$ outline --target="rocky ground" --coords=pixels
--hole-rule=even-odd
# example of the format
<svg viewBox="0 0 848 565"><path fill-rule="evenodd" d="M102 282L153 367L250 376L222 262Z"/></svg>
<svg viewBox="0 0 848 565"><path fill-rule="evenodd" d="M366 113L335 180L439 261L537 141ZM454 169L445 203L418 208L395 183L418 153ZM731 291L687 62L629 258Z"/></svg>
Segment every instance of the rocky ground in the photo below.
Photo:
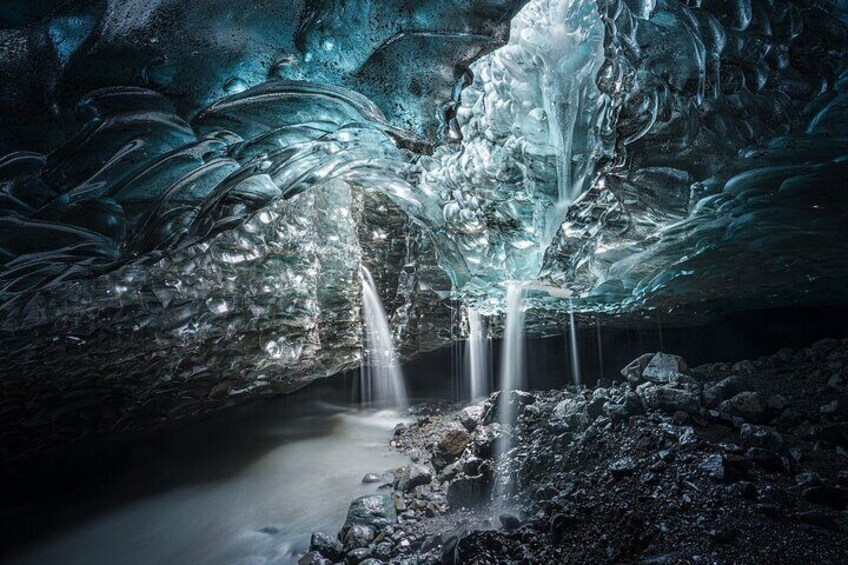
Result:
<svg viewBox="0 0 848 565"><path fill-rule="evenodd" d="M782 350L773 356L733 364L719 363L690 368L680 356L647 353L623 369L618 381L601 381L596 388L509 394L518 417L513 427L498 424L498 394L472 406L432 404L415 408L416 422L397 428L391 445L411 457L410 466L364 480L383 483L383 493L354 500L345 525L337 535L316 533L300 564L345 564L644 563L848 563L848 341L823 340L802 351ZM496 460L502 446L514 446Z"/></svg>

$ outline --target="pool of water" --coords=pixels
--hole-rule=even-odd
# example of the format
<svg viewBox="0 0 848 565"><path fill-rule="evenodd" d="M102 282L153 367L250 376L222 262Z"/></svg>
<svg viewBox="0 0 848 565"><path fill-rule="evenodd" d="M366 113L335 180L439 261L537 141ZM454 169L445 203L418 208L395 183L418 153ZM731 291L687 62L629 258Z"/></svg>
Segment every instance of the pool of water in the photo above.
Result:
<svg viewBox="0 0 848 565"><path fill-rule="evenodd" d="M12 564L115 565L187 564L208 565L248 565L296 563L299 554L306 550L311 532L318 530L334 533L342 526L351 499L377 490L377 486L360 484L363 476L371 471L379 473L403 465L407 460L387 447L394 427L402 418L390 411L362 411L342 403L331 403L313 398L286 398L237 409L237 414L200 423L146 445L97 485L55 500L54 511L65 514L62 525L9 557ZM50 508L40 508L41 513L53 512Z"/></svg>

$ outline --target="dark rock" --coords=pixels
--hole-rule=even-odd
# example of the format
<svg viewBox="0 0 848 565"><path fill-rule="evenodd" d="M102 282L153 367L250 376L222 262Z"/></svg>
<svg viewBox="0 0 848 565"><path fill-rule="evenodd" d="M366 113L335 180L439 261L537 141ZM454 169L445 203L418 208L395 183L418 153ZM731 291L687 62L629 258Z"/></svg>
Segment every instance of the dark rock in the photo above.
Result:
<svg viewBox="0 0 848 565"><path fill-rule="evenodd" d="M767 449L753 447L746 450L745 457L755 464L769 471L780 471L784 470L784 464L782 459L778 453Z"/></svg>
<svg viewBox="0 0 848 565"><path fill-rule="evenodd" d="M384 561L388 561L391 557L392 553L393 545L390 541L383 541L376 544L372 551L374 558L380 559Z"/></svg>
<svg viewBox="0 0 848 565"><path fill-rule="evenodd" d="M768 408L767 402L763 394L757 392L746 391L737 394L731 398L720 403L718 407L719 411L734 417L738 417L751 422L762 422L766 416Z"/></svg>
<svg viewBox="0 0 848 565"><path fill-rule="evenodd" d="M348 552L353 549L361 548L370 546L373 541L375 536L374 529L368 526L357 524L350 527L348 530L344 540L344 551Z"/></svg>
<svg viewBox="0 0 848 565"><path fill-rule="evenodd" d="M642 399L646 407L666 411L672 413L676 411L693 412L698 412L700 409L700 395L697 391L688 390L667 385L661 385L659 386L648 383L644 383L637 388L637 392Z"/></svg>
<svg viewBox="0 0 848 565"><path fill-rule="evenodd" d="M465 508L476 508L486 503L490 500L493 483L490 473L481 473L480 475L474 476L463 476L455 480L448 486L447 495L447 502L450 508L454 509Z"/></svg>
<svg viewBox="0 0 848 565"><path fill-rule="evenodd" d="M312 534L309 548L310 552L318 552L325 557L333 561L337 561L342 559L344 553L342 543L335 537L323 532L316 532Z"/></svg>
<svg viewBox="0 0 848 565"><path fill-rule="evenodd" d="M795 479L796 485L800 487L805 488L813 487L822 485L822 481L820 476L814 472L803 472L796 475Z"/></svg>
<svg viewBox="0 0 848 565"><path fill-rule="evenodd" d="M358 548L350 551L346 554L346 561L351 565L358 565L364 562L372 557L371 549L366 548Z"/></svg>
<svg viewBox="0 0 848 565"><path fill-rule="evenodd" d="M378 559L372 557L364 560L365 561L361 561L359 565L384 565L384 562L382 560Z"/></svg>
<svg viewBox="0 0 848 565"><path fill-rule="evenodd" d="M727 489L730 495L737 498L742 498L750 500L754 500L757 498L758 494L756 486L752 483L747 481L741 481L732 485Z"/></svg>
<svg viewBox="0 0 848 565"><path fill-rule="evenodd" d="M368 484L377 483L382 481L382 477L375 473L369 473L364 476L362 480L362 484Z"/></svg>
<svg viewBox="0 0 848 565"><path fill-rule="evenodd" d="M432 460L434 466L438 470L457 460L463 453L471 441L471 437L465 430L449 430L442 437L436 447Z"/></svg>
<svg viewBox="0 0 848 565"><path fill-rule="evenodd" d="M783 446L783 437L775 430L767 426L745 424L741 427L740 434L740 438L741 442L744 447L754 447L768 449L774 451L779 451Z"/></svg>
<svg viewBox="0 0 848 565"><path fill-rule="evenodd" d="M459 416L460 423L470 432L474 430L480 424L483 419L485 408L483 405L473 405L465 408L460 411Z"/></svg>
<svg viewBox="0 0 848 565"><path fill-rule="evenodd" d="M739 378L736 376L730 376L710 386L705 386L703 393L703 402L707 407L712 408L716 406L721 402L730 398L739 392Z"/></svg>
<svg viewBox="0 0 848 565"><path fill-rule="evenodd" d="M395 489L404 492L412 491L415 487L429 484L432 479L432 474L430 470L427 466L416 464L412 464L402 468L397 474L395 482Z"/></svg>
<svg viewBox="0 0 848 565"><path fill-rule="evenodd" d="M629 457L624 457L626 458L619 459L609 464L608 468L611 474L615 477L623 477L634 473L637 466L633 458Z"/></svg>
<svg viewBox="0 0 848 565"><path fill-rule="evenodd" d="M803 491L803 495L805 499L814 504L825 506L841 511L848 508L848 490L839 487L825 486L816 486L808 488Z"/></svg>
<svg viewBox="0 0 848 565"><path fill-rule="evenodd" d="M577 524L577 519L562 513L557 513L550 518L549 527L551 534L551 538L554 544L560 543L564 537L568 529Z"/></svg>
<svg viewBox="0 0 848 565"><path fill-rule="evenodd" d="M316 551L310 551L303 555L298 561L298 565L331 565L332 561L326 558Z"/></svg>
<svg viewBox="0 0 848 565"><path fill-rule="evenodd" d="M642 373L655 354L653 353L646 353L632 361L624 368L620 372L622 376L626 378L630 382L636 384L642 380Z"/></svg>
<svg viewBox="0 0 848 565"><path fill-rule="evenodd" d="M730 483L738 481L746 477L747 473L743 463L736 456L723 456L719 454L713 454L705 458L699 465L700 469L704 471L713 479Z"/></svg>
<svg viewBox="0 0 848 565"><path fill-rule="evenodd" d="M512 531L518 529L520 526L520 520L516 517L510 514L503 514L498 517L503 527L507 531Z"/></svg>
<svg viewBox="0 0 848 565"><path fill-rule="evenodd" d="M674 375L688 372L688 366L683 358L677 355L668 354L660 352L654 355L645 367L641 372L641 377L656 383L665 383L671 380Z"/></svg>
<svg viewBox="0 0 848 565"><path fill-rule="evenodd" d="M848 422L842 422L840 423L832 424L823 426L817 430L815 435L816 439L830 443L830 444L844 448L848 448Z"/></svg>
<svg viewBox="0 0 848 565"><path fill-rule="evenodd" d="M387 526L397 522L397 515L391 496L383 494L375 494L360 497L354 500L349 507L346 520L341 531L341 538L344 539L349 529L354 525L363 525L372 527L376 532L380 532Z"/></svg>
<svg viewBox="0 0 848 565"><path fill-rule="evenodd" d="M809 510L811 511L800 512L795 515L799 520L806 523L814 526L832 531L839 531L839 526L834 517L826 513L816 510Z"/></svg>

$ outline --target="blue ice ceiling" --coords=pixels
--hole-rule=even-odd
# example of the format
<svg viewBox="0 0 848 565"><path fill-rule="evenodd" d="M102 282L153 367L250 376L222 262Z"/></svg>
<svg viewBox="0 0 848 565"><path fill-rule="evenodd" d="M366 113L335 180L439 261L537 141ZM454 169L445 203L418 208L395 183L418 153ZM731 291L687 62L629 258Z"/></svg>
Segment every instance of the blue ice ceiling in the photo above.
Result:
<svg viewBox="0 0 848 565"><path fill-rule="evenodd" d="M529 287L531 330L561 332L569 311L607 314L626 324L653 312L682 322L725 309L844 302L848 258L846 7L842 2L715 0L639 2L580 0L400 0L230 2L183 0L75 1L58 4L45 16L8 6L0 36L0 150L0 293L2 366L11 368L7 386L60 374L75 387L90 387L120 375L111 392L137 411L119 424L131 428L161 412L197 413L261 391L285 390L358 364L362 335L358 270L362 263L373 273L404 351L410 355L446 344L460 323L452 303L499 316L508 282Z"/></svg>

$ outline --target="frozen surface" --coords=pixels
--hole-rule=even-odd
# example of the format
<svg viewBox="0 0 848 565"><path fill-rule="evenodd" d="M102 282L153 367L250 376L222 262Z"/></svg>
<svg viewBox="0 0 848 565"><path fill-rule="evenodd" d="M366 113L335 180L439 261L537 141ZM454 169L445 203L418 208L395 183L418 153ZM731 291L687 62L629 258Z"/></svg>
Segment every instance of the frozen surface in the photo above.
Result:
<svg viewBox="0 0 848 565"><path fill-rule="evenodd" d="M651 316L684 323L721 310L781 305L845 303L848 256L846 5L842 1L742 0L677 1L565 0L265 2L234 10L230 1L136 0L125 2L71 2L26 26L0 30L0 126L0 365L3 369L4 452L22 455L96 433L127 432L228 405L264 392L286 391L360 364L362 336L360 265L369 270L403 356L442 346L466 331L464 305L491 319L492 332L502 330L506 287L517 282L525 289L529 332L563 333L572 316L601 315L623 325Z"/></svg>

